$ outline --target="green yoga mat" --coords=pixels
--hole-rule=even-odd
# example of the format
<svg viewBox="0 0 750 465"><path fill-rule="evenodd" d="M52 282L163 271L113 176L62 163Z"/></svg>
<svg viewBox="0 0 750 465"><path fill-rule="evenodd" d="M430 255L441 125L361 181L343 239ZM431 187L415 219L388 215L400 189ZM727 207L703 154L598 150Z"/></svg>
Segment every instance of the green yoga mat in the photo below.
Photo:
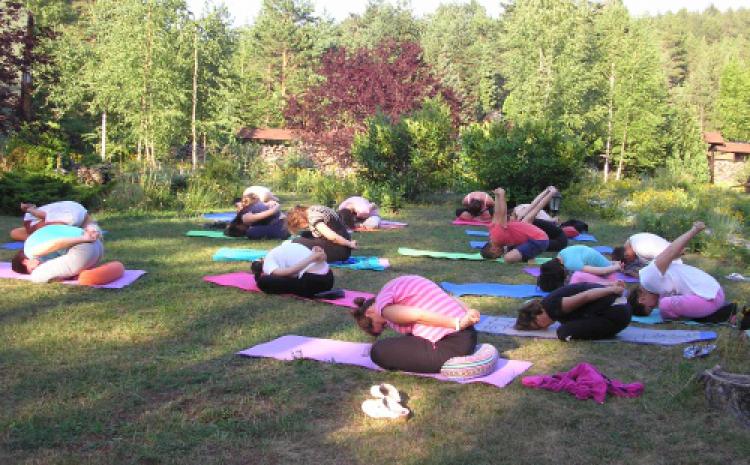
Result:
<svg viewBox="0 0 750 465"><path fill-rule="evenodd" d="M185 235L189 237L203 237L221 239L242 239L237 237L232 237L224 235L223 231L199 230L190 230Z"/></svg>
<svg viewBox="0 0 750 465"><path fill-rule="evenodd" d="M480 253L472 253L446 252L422 250L407 248L398 248L398 254L406 256L420 256L425 257L458 260L460 259L465 260L484 261ZM540 264L545 263L552 259L547 257L540 257L530 261L531 263ZM494 261L501 263L504 263L504 259L500 258Z"/></svg>

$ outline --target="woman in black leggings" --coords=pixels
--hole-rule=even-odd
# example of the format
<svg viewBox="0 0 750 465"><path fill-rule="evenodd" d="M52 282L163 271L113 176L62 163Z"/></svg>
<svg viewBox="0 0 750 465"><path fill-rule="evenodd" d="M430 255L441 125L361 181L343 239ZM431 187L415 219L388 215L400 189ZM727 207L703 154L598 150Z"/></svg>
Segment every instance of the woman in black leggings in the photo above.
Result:
<svg viewBox="0 0 750 465"><path fill-rule="evenodd" d="M568 246L568 238L562 229L554 222L541 219L534 219L532 224L545 232L549 239L549 244L546 251L560 251Z"/></svg>
<svg viewBox="0 0 750 465"><path fill-rule="evenodd" d="M373 299L358 298L354 301L359 307L351 312L360 328L372 336L378 337L386 326L402 335L381 339L373 344L370 355L373 362L384 369L424 373L438 373L449 358L473 354L478 339L473 325L479 321L480 313L466 306L443 291L437 284L423 277L405 275L389 281Z"/></svg>
<svg viewBox="0 0 750 465"><path fill-rule="evenodd" d="M286 242L268 252L263 260L252 262L251 269L255 276L256 283L263 292L270 294L293 294L305 297L312 297L318 293L331 290L334 283L334 277L332 271L326 262L325 252L319 247L315 247L311 250L300 244Z"/></svg>
<svg viewBox="0 0 750 465"><path fill-rule="evenodd" d="M293 233L306 229L300 233L300 237L294 239L293 242L304 245L309 248L317 246L324 249L328 263L347 260L351 256L352 250L357 248L357 243L353 240L345 224L334 210L325 206L315 205L308 207L297 205L287 213L287 229Z"/></svg>
<svg viewBox="0 0 750 465"><path fill-rule="evenodd" d="M557 331L558 338L563 341L604 339L611 338L628 326L631 319L631 310L627 304L615 304L615 300L624 292L624 285L620 283L608 286L591 283L580 283L562 287L556 290L543 299L535 299L520 307L515 328L521 330L536 330L548 328L555 320L561 323Z"/></svg>

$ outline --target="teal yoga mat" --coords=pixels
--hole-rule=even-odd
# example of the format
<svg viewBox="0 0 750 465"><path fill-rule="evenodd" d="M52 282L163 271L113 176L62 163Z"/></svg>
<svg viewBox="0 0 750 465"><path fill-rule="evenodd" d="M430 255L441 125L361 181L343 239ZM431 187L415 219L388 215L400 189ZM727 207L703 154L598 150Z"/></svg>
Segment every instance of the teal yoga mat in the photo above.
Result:
<svg viewBox="0 0 750 465"><path fill-rule="evenodd" d="M479 252L473 254L456 252L450 252L434 251L406 248L403 247L398 249L398 253L405 256L424 257L443 259L461 260L484 261L484 259ZM552 258L540 257L530 261L531 263L540 264L546 263ZM488 261L495 261L501 263L505 261L501 258L496 260L486 260Z"/></svg>
<svg viewBox="0 0 750 465"><path fill-rule="evenodd" d="M245 238L233 237L224 235L223 231L201 230L190 230L185 235L189 237L202 237L220 239L231 239L229 240L238 239L243 239Z"/></svg>

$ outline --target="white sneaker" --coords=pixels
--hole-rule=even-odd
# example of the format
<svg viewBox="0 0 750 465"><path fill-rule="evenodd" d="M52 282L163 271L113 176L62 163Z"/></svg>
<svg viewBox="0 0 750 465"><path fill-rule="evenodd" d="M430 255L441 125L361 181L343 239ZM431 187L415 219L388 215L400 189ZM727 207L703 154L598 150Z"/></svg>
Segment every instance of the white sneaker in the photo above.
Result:
<svg viewBox="0 0 750 465"><path fill-rule="evenodd" d="M362 411L370 417L378 419L399 419L408 417L410 410L402 406L398 402L394 402L387 398L380 398L378 399L371 399L365 400L362 404Z"/></svg>
<svg viewBox="0 0 750 465"><path fill-rule="evenodd" d="M387 383L383 383L381 384L372 386L370 389L370 393L374 398L378 399L387 398L394 402L399 403L401 402L401 398L400 394L396 388L392 385Z"/></svg>

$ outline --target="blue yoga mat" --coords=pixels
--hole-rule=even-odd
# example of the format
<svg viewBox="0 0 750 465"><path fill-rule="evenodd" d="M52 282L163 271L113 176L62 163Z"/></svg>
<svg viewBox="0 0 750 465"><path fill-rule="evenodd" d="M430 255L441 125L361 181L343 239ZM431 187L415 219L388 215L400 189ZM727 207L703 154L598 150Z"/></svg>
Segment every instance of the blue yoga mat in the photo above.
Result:
<svg viewBox="0 0 750 465"><path fill-rule="evenodd" d="M512 284L490 283L472 283L460 284L448 282L441 282L440 285L446 291L456 296L469 295L489 296L500 297L519 298L542 297L548 294L540 290L536 285L528 284Z"/></svg>
<svg viewBox="0 0 750 465"><path fill-rule="evenodd" d="M11 242L0 244L0 248L8 250L19 250L23 248L23 244L25 244L21 241L17 241L19 242Z"/></svg>
<svg viewBox="0 0 750 465"><path fill-rule="evenodd" d="M489 235L489 231L475 230L465 230L466 235L475 236L488 237Z"/></svg>
<svg viewBox="0 0 750 465"><path fill-rule="evenodd" d="M579 241L597 242L597 240L593 235L585 233L582 233L577 236L573 237L572 240Z"/></svg>
<svg viewBox="0 0 750 465"><path fill-rule="evenodd" d="M332 267L356 270L364 270L383 271L389 266L388 261L372 256L354 256L345 261L328 263ZM261 259L267 254L267 250L247 249L221 248L211 257L215 261L253 261Z"/></svg>
<svg viewBox="0 0 750 465"><path fill-rule="evenodd" d="M224 221L229 222L233 220L236 216L236 212L222 212L220 213L213 213L203 214L203 218L207 220L218 221Z"/></svg>
<svg viewBox="0 0 750 465"><path fill-rule="evenodd" d="M487 245L487 241L470 241L470 244L471 248L476 249L480 249L485 246L486 243Z"/></svg>
<svg viewBox="0 0 750 465"><path fill-rule="evenodd" d="M597 251L604 254L610 254L613 252L613 248L609 246L593 246L592 248Z"/></svg>

